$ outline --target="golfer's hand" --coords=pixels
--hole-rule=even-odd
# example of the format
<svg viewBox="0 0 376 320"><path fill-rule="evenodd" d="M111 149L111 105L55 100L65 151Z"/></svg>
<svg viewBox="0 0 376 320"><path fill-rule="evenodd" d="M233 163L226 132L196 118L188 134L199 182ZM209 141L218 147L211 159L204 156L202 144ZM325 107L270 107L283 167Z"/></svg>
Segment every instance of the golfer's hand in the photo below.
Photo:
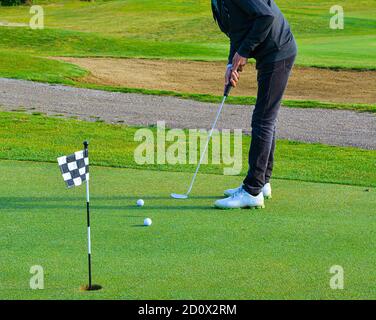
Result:
<svg viewBox="0 0 376 320"><path fill-rule="evenodd" d="M231 76L232 69L232 65L230 64L228 65L227 66L225 74L225 86L227 86L229 84Z"/></svg>
<svg viewBox="0 0 376 320"><path fill-rule="evenodd" d="M240 54L236 53L233 59L232 66L230 81L233 87L236 87L240 77L240 72L242 72L246 64L248 59L239 55Z"/></svg>

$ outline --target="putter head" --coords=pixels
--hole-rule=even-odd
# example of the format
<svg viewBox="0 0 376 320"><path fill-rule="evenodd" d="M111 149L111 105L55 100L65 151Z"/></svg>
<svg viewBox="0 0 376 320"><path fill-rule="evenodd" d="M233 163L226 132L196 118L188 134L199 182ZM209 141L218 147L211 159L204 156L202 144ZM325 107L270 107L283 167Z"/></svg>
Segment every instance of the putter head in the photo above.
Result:
<svg viewBox="0 0 376 320"><path fill-rule="evenodd" d="M188 195L184 194L180 194L172 193L171 196L172 198L177 199L187 199L188 197Z"/></svg>

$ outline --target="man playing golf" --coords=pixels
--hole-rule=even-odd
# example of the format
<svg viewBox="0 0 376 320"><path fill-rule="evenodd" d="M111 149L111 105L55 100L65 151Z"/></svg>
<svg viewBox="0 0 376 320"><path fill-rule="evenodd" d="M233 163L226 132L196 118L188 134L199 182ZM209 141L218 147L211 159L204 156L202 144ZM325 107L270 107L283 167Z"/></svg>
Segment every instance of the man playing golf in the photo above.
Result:
<svg viewBox="0 0 376 320"><path fill-rule="evenodd" d="M214 206L225 209L236 208L264 208L264 198L271 198L271 189L270 180L272 173L274 158L276 121L281 102L297 52L296 44L287 21L273 0L212 0L213 15L220 28L230 39L230 50L227 68L225 75L225 85L230 84L235 88L240 78L240 73L245 66L249 58L254 58L256 62L258 88L257 99L252 119L252 140L249 152L249 171L241 186L237 188L224 191L227 198L216 201Z"/></svg>

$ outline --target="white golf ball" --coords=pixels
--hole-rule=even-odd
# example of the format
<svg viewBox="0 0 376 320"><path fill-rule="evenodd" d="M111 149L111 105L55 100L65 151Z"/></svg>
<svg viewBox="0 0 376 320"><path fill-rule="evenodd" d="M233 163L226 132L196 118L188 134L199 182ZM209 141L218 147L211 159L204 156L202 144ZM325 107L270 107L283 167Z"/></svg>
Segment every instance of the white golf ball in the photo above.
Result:
<svg viewBox="0 0 376 320"><path fill-rule="evenodd" d="M144 206L144 200L140 199L138 200L137 201L137 206L142 207L140 206Z"/></svg>
<svg viewBox="0 0 376 320"><path fill-rule="evenodd" d="M152 220L150 218L146 218L145 220L144 218L144 226L150 226L152 224Z"/></svg>

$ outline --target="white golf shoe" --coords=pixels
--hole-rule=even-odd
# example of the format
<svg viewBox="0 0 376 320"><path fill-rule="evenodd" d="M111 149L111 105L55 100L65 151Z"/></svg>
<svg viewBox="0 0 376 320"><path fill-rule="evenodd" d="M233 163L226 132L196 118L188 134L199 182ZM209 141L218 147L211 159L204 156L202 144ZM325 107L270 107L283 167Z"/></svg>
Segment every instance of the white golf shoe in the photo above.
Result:
<svg viewBox="0 0 376 320"><path fill-rule="evenodd" d="M262 189L262 192L265 199L271 199L272 197L272 192L271 185L270 183L266 183Z"/></svg>
<svg viewBox="0 0 376 320"><path fill-rule="evenodd" d="M253 196L248 193L241 187L237 192L233 193L230 197L223 199L217 200L214 205L218 208L225 209L248 208L254 208L259 209L264 208L264 197L262 191L258 196Z"/></svg>
<svg viewBox="0 0 376 320"><path fill-rule="evenodd" d="M271 199L272 197L272 192L271 185L272 184L268 183L267 184L266 183L262 189L262 192L265 199ZM224 195L228 197L230 197L231 196L242 188L242 186L240 186L240 187L232 189L228 189L224 191Z"/></svg>

